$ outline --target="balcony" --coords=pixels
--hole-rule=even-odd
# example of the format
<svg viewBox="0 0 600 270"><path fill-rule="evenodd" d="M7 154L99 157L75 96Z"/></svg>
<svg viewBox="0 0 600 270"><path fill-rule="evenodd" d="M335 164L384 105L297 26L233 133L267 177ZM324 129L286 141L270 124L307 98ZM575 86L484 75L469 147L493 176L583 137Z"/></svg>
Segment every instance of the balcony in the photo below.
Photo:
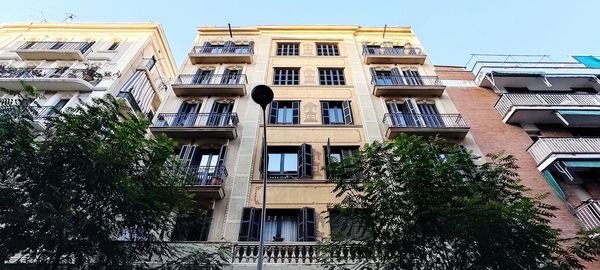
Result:
<svg viewBox="0 0 600 270"><path fill-rule="evenodd" d="M219 200L224 198L223 184L228 174L225 166L177 166L173 168L177 175L181 175L184 180L184 185L186 189L196 194L200 198L205 198Z"/></svg>
<svg viewBox="0 0 600 270"><path fill-rule="evenodd" d="M193 137L234 139L238 136L237 131L238 118L237 113L161 113L156 116L153 124L150 128L151 132L156 133L163 133L172 138L188 138Z"/></svg>
<svg viewBox="0 0 600 270"><path fill-rule="evenodd" d="M228 63L244 63L248 64L252 63L253 51L253 45L223 46L218 46L212 45L210 46L194 46L189 54L190 61L194 64L205 64Z"/></svg>
<svg viewBox="0 0 600 270"><path fill-rule="evenodd" d="M337 246L336 254L323 254L324 251L320 249L316 243L312 242L292 242L268 243L264 243L264 262L270 264L287 264L289 267L297 263L296 267L300 267L299 265L319 264L319 259L325 256L334 256L337 262L351 265L365 260L374 254L374 250L365 250L363 245L346 244ZM258 258L258 249L259 243L253 242L239 242L233 245L233 264L249 264L256 265ZM296 269L303 269L301 268L293 268Z"/></svg>
<svg viewBox="0 0 600 270"><path fill-rule="evenodd" d="M569 127L600 127L600 95L594 94L503 94L494 107L501 114L505 123L515 124L520 123L549 124L562 124Z"/></svg>
<svg viewBox="0 0 600 270"><path fill-rule="evenodd" d="M373 95L377 96L400 95L423 96L440 96L443 94L445 87L437 76L426 76L412 77L388 75L376 75L372 77L371 83L373 84Z"/></svg>
<svg viewBox="0 0 600 270"><path fill-rule="evenodd" d="M366 64L424 64L426 57L424 53L421 48L411 47L413 48L404 48L382 47L363 47L363 53L364 59Z"/></svg>
<svg viewBox="0 0 600 270"><path fill-rule="evenodd" d="M571 159L596 159L600 158L600 138L568 137L561 138L555 137L540 137L537 141L530 146L527 150L536 162L540 171L544 169L557 160Z"/></svg>
<svg viewBox="0 0 600 270"><path fill-rule="evenodd" d="M246 95L246 89L247 79L245 74L222 74L198 75L193 75L188 74L184 75L179 75L175 82L172 85L172 89L177 96L196 95L237 95L242 96Z"/></svg>
<svg viewBox="0 0 600 270"><path fill-rule="evenodd" d="M85 60L85 56L90 50L90 49L95 42L27 42L15 51L21 59L26 60Z"/></svg>
<svg viewBox="0 0 600 270"><path fill-rule="evenodd" d="M435 136L451 139L461 139L465 137L469 130L469 128L460 114L414 114L392 113L386 113L383 120L386 127L386 138L392 139L398 136L402 133L407 133L426 137Z"/></svg>
<svg viewBox="0 0 600 270"><path fill-rule="evenodd" d="M575 208L575 214L577 218L581 221L584 227L588 230L594 229L600 227L600 201L592 200L581 205Z"/></svg>
<svg viewBox="0 0 600 270"><path fill-rule="evenodd" d="M101 81L101 76L97 76L98 74L91 74L90 70L84 69L56 68L19 68L0 66L0 86L10 90L23 90L22 82L26 83L35 87L39 90L46 91L92 91L95 86Z"/></svg>
<svg viewBox="0 0 600 270"><path fill-rule="evenodd" d="M61 110L53 106L21 106L9 105L7 106L0 106L0 111L4 112L8 112L12 111L16 112L21 111L25 109L28 111L31 116L31 123L34 128L41 131L46 129L46 123L47 119L57 114Z"/></svg>

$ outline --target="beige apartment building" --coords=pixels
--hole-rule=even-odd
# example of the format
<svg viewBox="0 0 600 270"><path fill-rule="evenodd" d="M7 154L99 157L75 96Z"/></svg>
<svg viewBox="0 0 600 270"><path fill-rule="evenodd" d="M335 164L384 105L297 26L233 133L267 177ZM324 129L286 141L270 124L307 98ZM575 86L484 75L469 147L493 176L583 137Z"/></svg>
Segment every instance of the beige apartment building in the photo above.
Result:
<svg viewBox="0 0 600 270"><path fill-rule="evenodd" d="M170 91L169 82L176 76L176 67L163 31L160 25L152 23L129 23L125 24L93 23L31 23L27 24L0 24L0 86L12 90L22 90L21 81L34 86L41 96L35 100L37 113L35 127L44 128L44 119L59 111L108 94L125 99L133 110L144 114L151 119ZM11 98L8 94L0 93L0 98Z"/></svg>
<svg viewBox="0 0 600 270"><path fill-rule="evenodd" d="M178 141L177 155L184 160L195 177L189 181L189 188L196 193L199 204L209 210L210 216L193 228L179 228L174 241L234 242L234 265L254 265L256 259L262 192L261 176L262 122L261 108L250 99L250 91L259 84L269 85L274 91L274 102L267 108L268 184L265 235L268 260L273 267L280 263L312 262L315 242L335 236L336 225L328 220L329 210L341 200L332 193L333 185L327 182L326 164L346 157L366 143L391 139L402 133L425 135L439 135L479 153L469 133L469 129L445 92L443 82L437 77L433 66L421 44L410 27L373 28L354 26L261 26L232 28L208 26L198 27L196 39L172 86L172 93L161 106L151 129L153 133L164 133ZM297 257L300 252L305 258Z"/></svg>

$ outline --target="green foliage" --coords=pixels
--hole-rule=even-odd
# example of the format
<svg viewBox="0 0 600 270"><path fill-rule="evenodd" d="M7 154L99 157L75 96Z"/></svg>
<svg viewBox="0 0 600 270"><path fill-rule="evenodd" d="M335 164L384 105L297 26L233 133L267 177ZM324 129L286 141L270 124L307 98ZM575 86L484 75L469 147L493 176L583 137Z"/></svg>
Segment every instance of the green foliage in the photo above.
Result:
<svg viewBox="0 0 600 270"><path fill-rule="evenodd" d="M173 226L174 213L194 207L191 195L182 188L182 175L164 168L174 162L172 158L174 142L166 137L153 138L147 134L148 121L131 113L124 104L109 96L58 114L48 120L46 132L35 132L31 124L32 116L29 108L35 90L27 87L16 103L0 111L0 221L0 262L18 254L22 263L35 263L56 270L60 265L83 269L114 269L132 266L156 257L178 260L179 255L188 253L163 241ZM198 257L218 254L199 249L192 252Z"/></svg>
<svg viewBox="0 0 600 270"><path fill-rule="evenodd" d="M354 256L364 258L358 264L365 269L581 269L580 259L590 261L598 254L600 242L583 233L578 239L567 241L559 239L559 231L549 226L555 206L543 203L544 196L532 198L525 196L527 189L520 183L514 158L510 156L489 155L489 162L479 165L474 163L471 155L458 147L438 139L424 140L419 137L403 135L393 141L368 145L352 158L340 163L332 163L328 169L334 177L330 180L336 184L335 193L345 199L339 206L354 225L358 224L372 235L371 239L359 242L324 242L321 247L326 255L322 261L334 269L348 269L340 257L349 256L341 251L346 250ZM348 181L357 175L360 181Z"/></svg>

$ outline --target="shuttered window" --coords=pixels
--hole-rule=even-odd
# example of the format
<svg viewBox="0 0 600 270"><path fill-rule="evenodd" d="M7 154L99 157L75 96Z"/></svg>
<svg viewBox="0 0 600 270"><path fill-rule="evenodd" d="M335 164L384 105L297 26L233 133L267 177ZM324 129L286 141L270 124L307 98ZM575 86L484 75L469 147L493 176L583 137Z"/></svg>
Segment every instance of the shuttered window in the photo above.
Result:
<svg viewBox="0 0 600 270"><path fill-rule="evenodd" d="M273 85L299 85L299 68L275 68L274 71Z"/></svg>
<svg viewBox="0 0 600 270"><path fill-rule="evenodd" d="M299 101L274 101L270 104L269 117L269 124L299 124L299 118L300 110Z"/></svg>
<svg viewBox="0 0 600 270"><path fill-rule="evenodd" d="M320 85L345 85L344 70L345 69L339 68L319 68L319 73Z"/></svg>
<svg viewBox="0 0 600 270"><path fill-rule="evenodd" d="M316 234L317 230L316 223L316 213L314 208L302 208L300 209L267 209L266 214L264 228L264 238L266 242L309 242L316 241ZM260 224L261 214L261 209L255 208L244 208L243 210L239 237L239 241L259 241Z"/></svg>
<svg viewBox="0 0 600 270"><path fill-rule="evenodd" d="M175 225L171 235L171 241L207 241L211 223L213 210L208 208L206 211L194 212L181 214L177 216Z"/></svg>
<svg viewBox="0 0 600 270"><path fill-rule="evenodd" d="M277 43L277 53L275 53L279 56L295 56L299 55L299 43Z"/></svg>
<svg viewBox="0 0 600 270"><path fill-rule="evenodd" d="M345 101L325 101L321 102L322 123L326 125L353 125L353 120L350 101Z"/></svg>
<svg viewBox="0 0 600 270"><path fill-rule="evenodd" d="M272 146L268 147L267 160L267 179L284 179L309 178L313 176L313 166L312 147L308 144L303 144L300 146ZM260 170L262 172L263 165L263 158L264 152L261 155L259 172Z"/></svg>
<svg viewBox="0 0 600 270"><path fill-rule="evenodd" d="M317 55L320 56L339 56L339 49L337 44L335 43L318 43L316 44L317 50Z"/></svg>

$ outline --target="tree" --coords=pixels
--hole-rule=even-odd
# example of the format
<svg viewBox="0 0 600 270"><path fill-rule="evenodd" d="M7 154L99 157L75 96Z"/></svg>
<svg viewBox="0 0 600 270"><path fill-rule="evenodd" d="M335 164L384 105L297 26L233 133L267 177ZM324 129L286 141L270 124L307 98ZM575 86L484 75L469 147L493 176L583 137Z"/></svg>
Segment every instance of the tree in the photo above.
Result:
<svg viewBox="0 0 600 270"><path fill-rule="evenodd" d="M479 165L475 164L471 155L457 146L438 139L424 140L419 137L402 135L395 140L367 145L350 159L332 164L327 168L333 176L331 181L336 184L335 194L344 198L338 209L345 219L344 226L358 227L363 232L361 241L324 242L322 246L324 256L322 260L333 269L349 269L344 260L360 258L356 263L365 269L582 269L581 260L591 261L600 254L600 242L584 233L572 239L560 239L560 231L550 226L550 221L556 208L543 202L545 194L531 198L526 196L527 189L520 183L514 158L510 156L489 155L489 162Z"/></svg>
<svg viewBox="0 0 600 270"><path fill-rule="evenodd" d="M172 157L175 142L162 136L154 138L148 135L148 121L130 112L124 104L109 96L105 99L95 99L91 104L84 104L48 119L45 131L36 131L31 124L38 111L32 103L33 88L26 86L25 91L19 92L16 101L9 104L5 101L0 113L0 238L0 265L12 256L19 255L19 263L34 264L41 268L56 269L66 267L81 269L108 269L142 267L140 263L150 260L167 260L171 270L178 263L188 265L200 264L206 266L206 261L215 256L216 265L204 269L221 269L223 253L177 248L164 241L166 234L173 228L174 214L194 207L192 195L182 188L182 175L168 165L177 163Z"/></svg>

